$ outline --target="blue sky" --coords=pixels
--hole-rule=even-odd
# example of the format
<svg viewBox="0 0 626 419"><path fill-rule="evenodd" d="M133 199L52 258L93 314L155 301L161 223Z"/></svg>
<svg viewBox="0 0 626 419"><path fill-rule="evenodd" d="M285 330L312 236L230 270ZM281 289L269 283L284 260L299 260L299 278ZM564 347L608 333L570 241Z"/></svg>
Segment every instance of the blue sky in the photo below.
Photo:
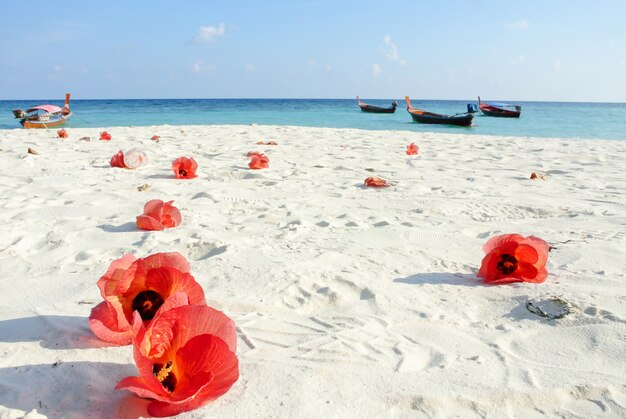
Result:
<svg viewBox="0 0 626 419"><path fill-rule="evenodd" d="M27 2L6 1L0 19L0 99L57 99L69 90L75 99L102 98L351 98L358 94L364 98L400 98L406 95L424 99L473 99L478 95L491 100L591 101L626 102L626 1L618 0L428 1L415 0L221 1L68 1L56 2L31 0Z"/></svg>

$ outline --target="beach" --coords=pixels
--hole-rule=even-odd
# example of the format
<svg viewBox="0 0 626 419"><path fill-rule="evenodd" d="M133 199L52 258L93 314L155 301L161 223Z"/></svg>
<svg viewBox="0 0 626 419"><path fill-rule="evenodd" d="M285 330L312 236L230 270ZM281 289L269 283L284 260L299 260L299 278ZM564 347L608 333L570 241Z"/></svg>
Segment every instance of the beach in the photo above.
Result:
<svg viewBox="0 0 626 419"><path fill-rule="evenodd" d="M167 126L68 128L69 138L57 138L56 130L0 130L0 404L0 418L134 418L146 415L148 401L113 387L124 377L137 374L131 346L112 346L93 335L87 320L92 308L102 300L96 283L113 261L129 253L141 258L159 252L179 252L190 262L191 273L203 288L209 305L229 315L237 325L240 378L223 397L180 418L239 418L580 417L625 417L626 407L626 141L540 138L257 125ZM541 237L551 245L546 282L488 285L476 276L488 238L509 233ZM134 221L150 199L173 200L183 216L180 226L162 231L139 231ZM547 319L527 310L527 301L557 297L568 303L571 313L560 319ZM135 171L109 167L114 153L135 148L145 151L149 162ZM198 161L197 179L175 180L171 162L182 155ZM249 170L247 152L260 151L269 158L269 169ZM396 184L379 190L362 186L368 176L380 176ZM419 155L409 156L404 151L411 142L419 146ZM99 141L99 133L107 129L112 141ZM258 145L258 141L276 141L276 146ZM530 180L533 171L546 178Z"/></svg>

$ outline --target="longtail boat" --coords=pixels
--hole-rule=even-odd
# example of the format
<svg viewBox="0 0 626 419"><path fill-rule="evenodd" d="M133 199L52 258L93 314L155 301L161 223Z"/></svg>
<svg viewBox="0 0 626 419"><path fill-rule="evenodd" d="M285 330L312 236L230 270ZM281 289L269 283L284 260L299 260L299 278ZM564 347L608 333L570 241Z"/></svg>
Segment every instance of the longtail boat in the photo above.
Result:
<svg viewBox="0 0 626 419"><path fill-rule="evenodd" d="M519 118L521 113L521 106L502 103L491 102L487 103L481 101L480 97L478 97L478 102L479 108L483 114L489 116L500 117Z"/></svg>
<svg viewBox="0 0 626 419"><path fill-rule="evenodd" d="M51 128L60 126L66 123L72 115L72 113L69 107L70 94L66 93L65 104L62 108L55 105L47 104L35 106L24 111L20 109L13 110L14 117L20 119L21 125L25 128Z"/></svg>
<svg viewBox="0 0 626 419"><path fill-rule="evenodd" d="M395 113L397 105L397 101L393 101L391 107L387 108L370 105L363 102L359 99L359 96L356 97L358 105L363 112L378 113Z"/></svg>
<svg viewBox="0 0 626 419"><path fill-rule="evenodd" d="M461 126L470 126L472 122L474 115L466 112L452 115L446 115L438 114L414 108L411 105L410 99L407 95L405 98L407 106L407 110L415 122L427 124L447 124Z"/></svg>

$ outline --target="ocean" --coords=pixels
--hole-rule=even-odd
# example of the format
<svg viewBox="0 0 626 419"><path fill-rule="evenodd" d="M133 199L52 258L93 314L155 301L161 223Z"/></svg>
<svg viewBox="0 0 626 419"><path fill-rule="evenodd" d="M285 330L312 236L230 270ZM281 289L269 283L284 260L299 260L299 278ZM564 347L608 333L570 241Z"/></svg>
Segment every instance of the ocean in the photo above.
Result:
<svg viewBox="0 0 626 419"><path fill-rule="evenodd" d="M395 114L373 114L360 111L355 99L186 99L72 100L70 104L73 114L67 128L163 125L207 125L242 124L286 125L377 130L402 130L406 131L454 133L468 135L492 135L582 139L601 139L626 140L626 104L622 103L514 102L522 106L522 115L520 119L487 117L477 114L471 127L415 124L408 113L403 99L398 98L398 108ZM30 100L26 101L0 101L0 129L21 128L18 120L13 118L11 110L47 103L62 105L64 100ZM455 101L411 99L414 107L437 113L452 114L466 111L468 102L476 104L476 100ZM365 103L387 107L394 99L362 99Z"/></svg>

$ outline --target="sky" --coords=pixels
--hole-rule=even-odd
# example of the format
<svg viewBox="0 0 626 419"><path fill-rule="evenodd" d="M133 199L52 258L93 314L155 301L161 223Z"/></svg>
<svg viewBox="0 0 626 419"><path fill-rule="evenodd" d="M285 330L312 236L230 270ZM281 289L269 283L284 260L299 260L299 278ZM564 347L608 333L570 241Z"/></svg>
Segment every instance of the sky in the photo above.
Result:
<svg viewBox="0 0 626 419"><path fill-rule="evenodd" d="M466 0L358 0L180 1L88 1L66 0L59 2L32 0L26 2L4 1L0 18L0 100L63 98L66 90L76 99L170 98L355 98L401 98L407 95L421 99L473 99L478 96L488 100L626 102L626 0L524 0L520 1Z"/></svg>

